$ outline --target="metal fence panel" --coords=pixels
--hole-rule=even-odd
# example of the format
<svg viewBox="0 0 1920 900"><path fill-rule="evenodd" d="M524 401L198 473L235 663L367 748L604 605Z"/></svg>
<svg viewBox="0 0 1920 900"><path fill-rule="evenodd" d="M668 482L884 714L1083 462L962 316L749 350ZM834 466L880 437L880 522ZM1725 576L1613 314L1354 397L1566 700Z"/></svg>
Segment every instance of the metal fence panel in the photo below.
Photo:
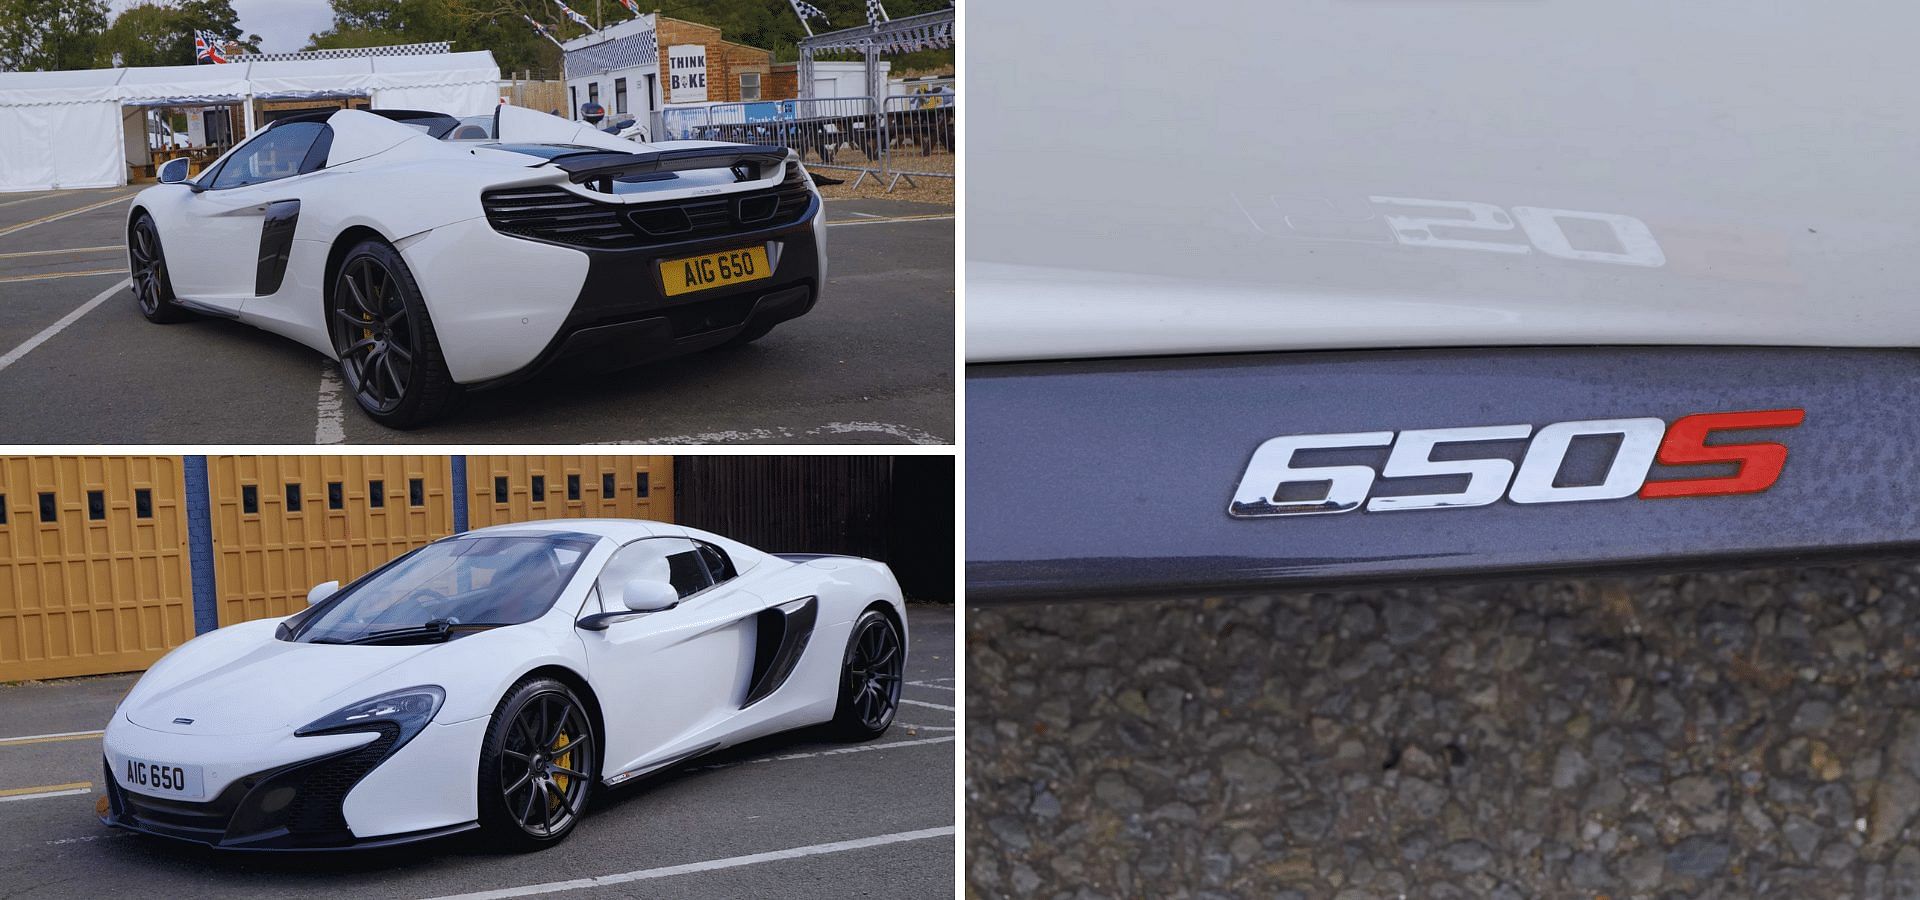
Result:
<svg viewBox="0 0 1920 900"><path fill-rule="evenodd" d="M911 185L915 177L954 178L956 173L957 94L951 84L933 83L914 86L915 93L885 97L883 112L884 153L883 168L889 178L887 190L892 191L903 178Z"/></svg>
<svg viewBox="0 0 1920 900"><path fill-rule="evenodd" d="M835 169L859 173L853 182L856 186L869 175L880 178L884 138L877 105L871 97L840 97L714 104L706 107L669 108L661 112L660 138L667 140L711 140L785 147L795 152L810 170Z"/></svg>

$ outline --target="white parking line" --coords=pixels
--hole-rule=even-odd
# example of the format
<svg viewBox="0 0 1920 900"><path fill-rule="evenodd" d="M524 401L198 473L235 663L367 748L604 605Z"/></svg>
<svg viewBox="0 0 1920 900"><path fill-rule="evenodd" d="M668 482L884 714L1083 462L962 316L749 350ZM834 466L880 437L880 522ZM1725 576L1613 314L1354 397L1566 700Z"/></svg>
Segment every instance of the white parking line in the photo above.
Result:
<svg viewBox="0 0 1920 900"><path fill-rule="evenodd" d="M823 757L950 742L954 741L954 737L940 737L867 744L816 751L763 757L691 767L690 771L714 770L749 764Z"/></svg>
<svg viewBox="0 0 1920 900"><path fill-rule="evenodd" d="M896 723L897 727L901 727L914 730L935 731L954 731L956 726L919 725L919 724Z"/></svg>
<svg viewBox="0 0 1920 900"><path fill-rule="evenodd" d="M637 870L623 873L439 897L434 900L496 900L606 886L735 868L752 865L862 849L893 844L952 836L955 832L953 825L888 834L678 865Z"/></svg>
<svg viewBox="0 0 1920 900"><path fill-rule="evenodd" d="M123 278L56 322L13 349L0 358L0 371L2 371L32 350L44 343L97 307L117 292L131 285L131 278Z"/></svg>
<svg viewBox="0 0 1920 900"><path fill-rule="evenodd" d="M901 698L901 703L949 711L954 711L955 707L949 705L945 705L905 698Z"/></svg>
<svg viewBox="0 0 1920 900"><path fill-rule="evenodd" d="M76 740L104 735L102 730L41 734L0 738L0 746Z"/></svg>
<svg viewBox="0 0 1920 900"><path fill-rule="evenodd" d="M937 690L952 691L956 691L955 687L948 685L935 684L930 682L916 681L910 681L905 683L912 686L922 687Z"/></svg>
<svg viewBox="0 0 1920 900"><path fill-rule="evenodd" d="M62 279L76 277L90 277L124 273L127 270L123 267L113 267L115 268L80 271L72 271L0 277L0 283L18 283Z"/></svg>
<svg viewBox="0 0 1920 900"><path fill-rule="evenodd" d="M80 254L113 251L124 251L125 247L117 245L107 245L103 246L68 248L48 250L24 251L5 253L0 253L0 259L9 259L55 255Z"/></svg>
<svg viewBox="0 0 1920 900"><path fill-rule="evenodd" d="M345 443L344 422L343 383L336 364L329 360L324 361L318 397L315 443L321 445Z"/></svg>
<svg viewBox="0 0 1920 900"><path fill-rule="evenodd" d="M797 430L785 426L763 427L628 440L589 442L598 445L660 445L741 443L750 441L784 443L797 437L828 436L851 434L880 434L914 444L945 444L950 442L930 433L906 426L874 422L834 422L825 425Z"/></svg>

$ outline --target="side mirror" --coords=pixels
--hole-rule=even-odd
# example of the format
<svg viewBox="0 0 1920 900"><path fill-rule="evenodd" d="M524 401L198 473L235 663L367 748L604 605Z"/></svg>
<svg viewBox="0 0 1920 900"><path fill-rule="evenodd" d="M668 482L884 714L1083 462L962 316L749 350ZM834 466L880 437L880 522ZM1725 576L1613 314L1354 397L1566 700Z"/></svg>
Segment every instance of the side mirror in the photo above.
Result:
<svg viewBox="0 0 1920 900"><path fill-rule="evenodd" d="M162 184L176 184L185 182L189 177L190 161L185 157L179 157L162 164L158 171L158 182Z"/></svg>
<svg viewBox="0 0 1920 900"><path fill-rule="evenodd" d="M628 610L636 612L651 612L663 610L673 607L678 603L679 593L670 583L640 578L627 581L622 590L622 603Z"/></svg>
<svg viewBox="0 0 1920 900"><path fill-rule="evenodd" d="M323 601L337 592L341 586L339 581L335 580L319 584L312 588L307 595L307 604L312 606Z"/></svg>

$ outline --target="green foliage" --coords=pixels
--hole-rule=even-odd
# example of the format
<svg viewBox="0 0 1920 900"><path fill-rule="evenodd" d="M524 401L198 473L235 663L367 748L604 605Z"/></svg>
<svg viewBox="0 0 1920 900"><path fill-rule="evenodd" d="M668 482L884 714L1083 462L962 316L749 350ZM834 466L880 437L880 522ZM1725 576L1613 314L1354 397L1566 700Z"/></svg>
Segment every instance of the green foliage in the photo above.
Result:
<svg viewBox="0 0 1920 900"><path fill-rule="evenodd" d="M0 70L48 70L89 68L103 62L101 35L107 26L108 6L106 0L0 0Z"/></svg>
<svg viewBox="0 0 1920 900"><path fill-rule="evenodd" d="M560 70L560 51L545 39L535 35L522 19L504 5L482 0L333 0L334 24L327 31L311 36L308 49L350 48L434 41L453 41L455 51L491 50L503 73L527 70L553 75Z"/></svg>
<svg viewBox="0 0 1920 900"><path fill-rule="evenodd" d="M586 32L563 16L553 0L331 0L335 18L333 28L311 37L309 49L452 40L455 50L491 50L504 73L528 69L553 78L561 69L561 52L527 25L522 14L549 25L561 41ZM797 42L806 35L786 0L636 0L642 11L719 27L725 40L773 51L776 61L797 59ZM818 32L865 24L865 0L820 0L813 4L827 13L832 23L813 22ZM567 0L570 7L604 27L627 20L633 16L614 0L586 0ZM896 70L921 70L953 65L954 53L950 50L890 56ZM946 0L883 0L890 15L900 17L950 8Z"/></svg>
<svg viewBox="0 0 1920 900"><path fill-rule="evenodd" d="M110 59L112 53L119 52L126 66L194 65L194 31L211 31L249 51L258 51L259 35L242 35L230 0L183 0L175 2L148 0L121 11L103 37L103 55Z"/></svg>

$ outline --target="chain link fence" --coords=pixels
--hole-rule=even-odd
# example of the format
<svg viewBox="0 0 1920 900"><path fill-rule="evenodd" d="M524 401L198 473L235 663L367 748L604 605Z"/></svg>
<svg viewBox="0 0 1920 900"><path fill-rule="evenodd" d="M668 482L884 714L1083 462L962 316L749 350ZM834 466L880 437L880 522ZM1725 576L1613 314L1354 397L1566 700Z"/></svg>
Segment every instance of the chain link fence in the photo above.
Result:
<svg viewBox="0 0 1920 900"><path fill-rule="evenodd" d="M889 192L903 179L911 185L915 177L953 178L955 170L955 93L951 82L913 84L913 93L888 97L878 101L870 97L823 98L716 104L703 107L670 108L660 111L657 140L711 140L785 147L795 152L810 170L838 170L853 173L855 189L869 177L886 183Z"/></svg>

